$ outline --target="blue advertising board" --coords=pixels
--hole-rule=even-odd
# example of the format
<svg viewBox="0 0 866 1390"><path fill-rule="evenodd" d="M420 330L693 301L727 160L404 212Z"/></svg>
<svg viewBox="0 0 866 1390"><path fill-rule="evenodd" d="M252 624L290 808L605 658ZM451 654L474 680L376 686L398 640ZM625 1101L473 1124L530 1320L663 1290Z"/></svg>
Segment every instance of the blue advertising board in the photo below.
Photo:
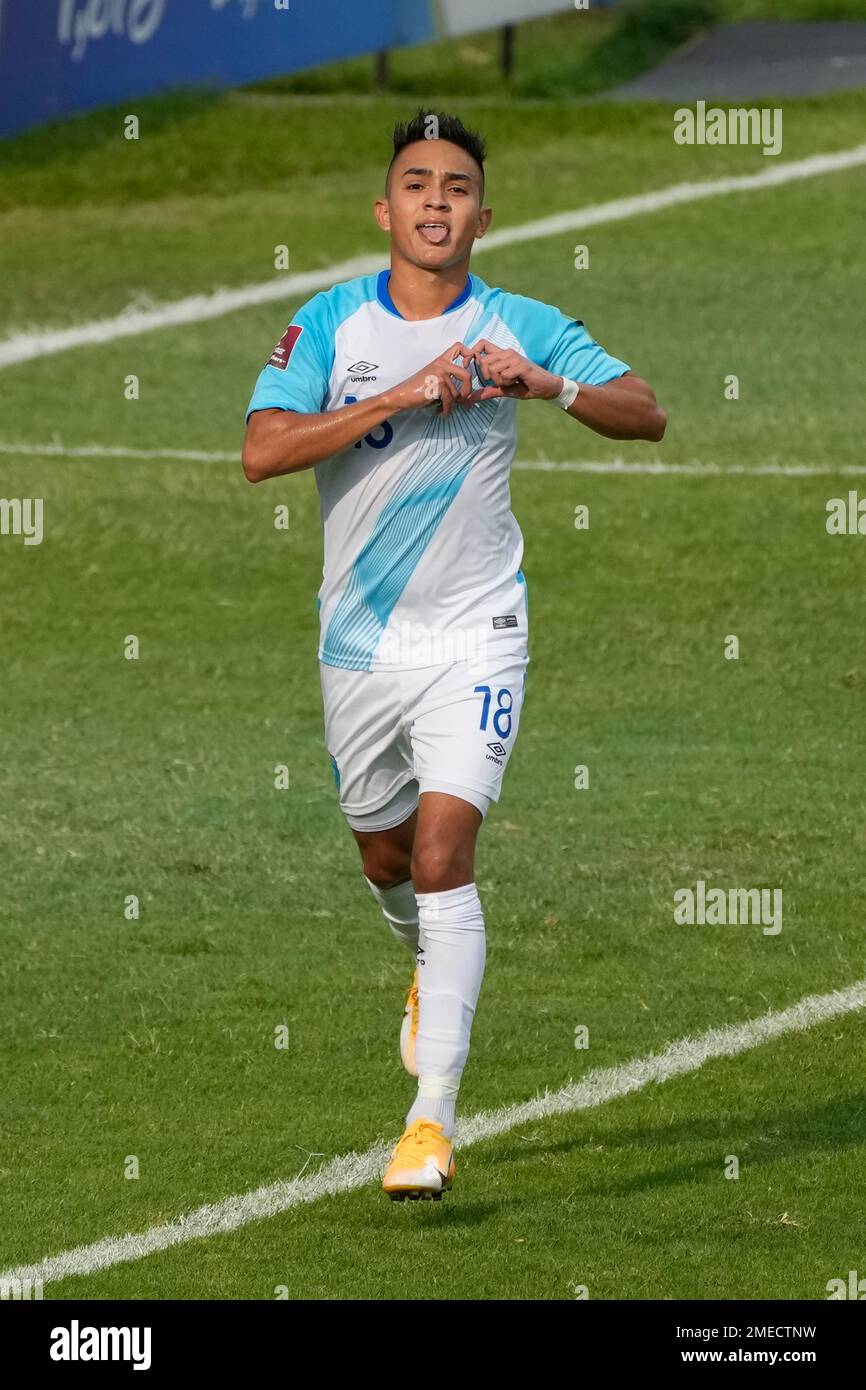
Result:
<svg viewBox="0 0 866 1390"><path fill-rule="evenodd" d="M0 0L0 134L9 134L65 115L179 86L237 84L385 48L422 43L435 34L428 0L363 0L363 4L329 0L241 0Z"/></svg>
<svg viewBox="0 0 866 1390"><path fill-rule="evenodd" d="M64 116L178 87L233 85L313 67L343 58L426 42L441 37L575 9L577 0L0 0L0 135L8 135ZM616 0L592 0L593 7Z"/></svg>

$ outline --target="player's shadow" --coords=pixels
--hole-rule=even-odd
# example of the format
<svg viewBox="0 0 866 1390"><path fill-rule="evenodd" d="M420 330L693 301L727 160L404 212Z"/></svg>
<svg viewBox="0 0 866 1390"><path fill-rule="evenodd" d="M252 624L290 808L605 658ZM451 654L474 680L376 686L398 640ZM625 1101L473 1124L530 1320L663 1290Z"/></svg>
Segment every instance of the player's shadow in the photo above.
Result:
<svg viewBox="0 0 866 1390"><path fill-rule="evenodd" d="M496 1153L496 1163L531 1162L540 1155L570 1154L578 1157L587 1146L612 1153L626 1149L632 1157L643 1149L654 1156L644 1172L618 1181L603 1181L598 1185L605 1195L615 1196L674 1186L705 1173L717 1173L728 1155L736 1155L742 1165L752 1168L781 1159L802 1156L822 1150L836 1154L846 1147L866 1142L866 1094L860 1092L817 1106L742 1112L731 1110L724 1124L716 1116L685 1120L673 1125L635 1126L613 1130L593 1125L592 1112L577 1112L573 1118L578 1127L573 1137L547 1142L514 1138ZM657 1164L658 1151L680 1143L694 1149L710 1142L716 1146L714 1153L664 1167ZM596 1184L589 1178L584 1192ZM593 1171L598 1172L593 1152Z"/></svg>
<svg viewBox="0 0 866 1390"><path fill-rule="evenodd" d="M431 1229L448 1230L456 1227L470 1228L484 1225L502 1212L502 1205L488 1200L473 1200L462 1190L458 1193L455 1187L455 1195L446 1194L440 1202L423 1201L392 1204L405 1211L407 1218L412 1221L414 1229L418 1229L417 1222L430 1222ZM395 1213L387 1212L387 1217L393 1220ZM381 1214L381 1206L377 1215Z"/></svg>

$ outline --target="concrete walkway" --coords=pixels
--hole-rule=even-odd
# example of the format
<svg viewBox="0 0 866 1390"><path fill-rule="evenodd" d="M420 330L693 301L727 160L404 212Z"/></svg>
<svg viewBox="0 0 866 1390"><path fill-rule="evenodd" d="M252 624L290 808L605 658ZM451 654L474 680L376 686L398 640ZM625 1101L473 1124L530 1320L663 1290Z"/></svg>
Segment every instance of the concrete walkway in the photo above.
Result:
<svg viewBox="0 0 866 1390"><path fill-rule="evenodd" d="M779 96L800 96L866 86L866 22L767 22L747 21L724 27L699 37L653 71L604 93L606 98L683 100L708 99L742 99Z"/></svg>

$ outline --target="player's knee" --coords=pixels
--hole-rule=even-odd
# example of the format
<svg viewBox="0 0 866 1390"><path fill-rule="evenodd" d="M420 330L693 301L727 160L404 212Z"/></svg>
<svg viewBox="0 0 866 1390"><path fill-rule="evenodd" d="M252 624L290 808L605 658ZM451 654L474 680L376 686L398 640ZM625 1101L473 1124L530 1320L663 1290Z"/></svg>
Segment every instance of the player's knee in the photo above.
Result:
<svg viewBox="0 0 866 1390"><path fill-rule="evenodd" d="M387 845L368 845L361 848L363 871L368 880L380 889L385 890L407 881L411 876L411 855L399 847Z"/></svg>
<svg viewBox="0 0 866 1390"><path fill-rule="evenodd" d="M415 845L411 863L411 876L417 892L440 892L473 881L473 856L466 846L434 839Z"/></svg>

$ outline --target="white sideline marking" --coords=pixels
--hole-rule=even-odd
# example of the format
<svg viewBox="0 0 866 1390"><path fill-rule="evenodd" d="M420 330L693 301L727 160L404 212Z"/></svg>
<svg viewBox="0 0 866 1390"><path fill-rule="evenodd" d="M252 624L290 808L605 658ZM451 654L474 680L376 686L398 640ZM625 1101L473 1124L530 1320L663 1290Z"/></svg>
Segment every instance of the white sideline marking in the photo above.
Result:
<svg viewBox="0 0 866 1390"><path fill-rule="evenodd" d="M673 1042L662 1051L616 1066L591 1071L581 1080L528 1101L480 1113L458 1123L454 1144L462 1149L531 1122L596 1107L611 1100L694 1071L712 1059L735 1056L789 1033L797 1032L866 1007L866 978L843 989L805 997L786 1009ZM331 1160L310 1176L284 1180L200 1207L174 1221L155 1226L138 1235L110 1237L0 1273L0 1280L39 1280L49 1284L73 1275L87 1275L195 1240L226 1233L301 1205L366 1186L380 1177L390 1153L391 1143L380 1142L360 1155L352 1152Z"/></svg>
<svg viewBox="0 0 866 1390"><path fill-rule="evenodd" d="M661 460L632 461L616 458L604 461L580 461L518 460L511 466L518 471L562 472L612 474L666 474L696 476L825 476L866 474L866 465L789 465L770 463L757 465L751 468L741 465L719 465L693 460L686 464L668 463ZM92 445L68 446L56 442L41 444L0 442L0 455L43 458L89 459L168 460L218 463L225 462L239 464L241 451L219 451L164 449L144 449L132 447Z"/></svg>
<svg viewBox="0 0 866 1390"><path fill-rule="evenodd" d="M562 461L532 460L515 462L513 468L523 471L591 473L708 476L781 476L792 477L866 474L866 465L789 465L770 463L748 467L741 465L720 465L694 460L686 464L668 463L660 460L634 461L617 459L604 461Z"/></svg>
<svg viewBox="0 0 866 1390"><path fill-rule="evenodd" d="M74 348L100 344L162 328L186 325L219 317L237 310L290 298L381 269L388 259L385 255L363 255L316 270L286 275L233 290L222 289L145 309L129 308L116 315L65 329L45 329L18 333L0 342L0 368ZM866 164L866 144L849 149L769 166L758 173L669 186L663 189L553 215L491 233L475 246L473 255L530 240L651 213L680 204L736 192L754 191Z"/></svg>
<svg viewBox="0 0 866 1390"><path fill-rule="evenodd" d="M142 460L167 460L213 462L240 462L240 444L235 452L174 449L144 449L132 447L92 445L66 446L59 442L39 444L0 442L0 455L18 455L24 457L76 459L81 458L131 459Z"/></svg>

